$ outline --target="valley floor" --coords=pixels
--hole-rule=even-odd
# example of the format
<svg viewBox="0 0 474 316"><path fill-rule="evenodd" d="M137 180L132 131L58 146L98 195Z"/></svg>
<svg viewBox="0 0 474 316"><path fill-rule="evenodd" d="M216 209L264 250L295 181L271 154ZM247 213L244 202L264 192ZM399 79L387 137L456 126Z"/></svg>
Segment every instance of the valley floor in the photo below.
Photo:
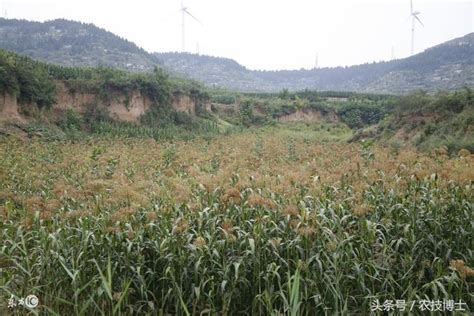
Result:
<svg viewBox="0 0 474 316"><path fill-rule="evenodd" d="M0 255L0 313L8 312L7 299L37 295L41 304L34 310L50 314L164 314L235 313L261 314L369 313L376 302L403 300L410 302L448 300L462 301L464 310L472 312L473 270L473 204L474 156L464 149L450 158L443 149L430 153L385 148L365 142L346 144L352 133L345 127L294 124L270 127L191 141L160 143L150 139L59 141L0 139L0 232L2 243ZM28 311L22 306L16 306L20 312Z"/></svg>

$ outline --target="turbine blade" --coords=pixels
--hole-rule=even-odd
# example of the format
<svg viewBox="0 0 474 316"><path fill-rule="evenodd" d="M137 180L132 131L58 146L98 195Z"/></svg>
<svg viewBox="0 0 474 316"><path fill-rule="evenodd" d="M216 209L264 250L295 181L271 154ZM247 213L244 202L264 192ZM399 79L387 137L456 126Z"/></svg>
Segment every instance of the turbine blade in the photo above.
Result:
<svg viewBox="0 0 474 316"><path fill-rule="evenodd" d="M419 24L420 23L423 27L424 25L420 19L419 20L418 16L414 15L416 16L414 16L417 21L418 19Z"/></svg>
<svg viewBox="0 0 474 316"><path fill-rule="evenodd" d="M413 13L413 4L412 0L410 0L410 13Z"/></svg>
<svg viewBox="0 0 474 316"><path fill-rule="evenodd" d="M185 7L183 11L190 16L200 24L203 25L203 23L189 12Z"/></svg>

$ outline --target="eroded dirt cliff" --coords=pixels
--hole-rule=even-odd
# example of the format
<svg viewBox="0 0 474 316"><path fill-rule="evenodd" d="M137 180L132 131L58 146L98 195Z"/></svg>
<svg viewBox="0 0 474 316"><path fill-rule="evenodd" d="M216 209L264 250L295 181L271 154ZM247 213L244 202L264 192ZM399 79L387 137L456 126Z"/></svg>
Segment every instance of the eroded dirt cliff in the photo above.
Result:
<svg viewBox="0 0 474 316"><path fill-rule="evenodd" d="M56 113L71 110L80 113L85 113L89 106L103 107L107 110L112 118L119 121L132 122L138 122L140 118L153 104L152 100L138 91L133 91L129 93L124 93L117 91L113 92L105 99L101 96L95 93L75 91L59 80L56 84L56 103L52 106L52 110ZM0 95L0 121L5 122L23 122L27 119L21 115L21 105L19 105L15 96L8 94ZM196 112L196 102L189 96L181 93L173 95L171 106L174 110L184 112L194 116Z"/></svg>

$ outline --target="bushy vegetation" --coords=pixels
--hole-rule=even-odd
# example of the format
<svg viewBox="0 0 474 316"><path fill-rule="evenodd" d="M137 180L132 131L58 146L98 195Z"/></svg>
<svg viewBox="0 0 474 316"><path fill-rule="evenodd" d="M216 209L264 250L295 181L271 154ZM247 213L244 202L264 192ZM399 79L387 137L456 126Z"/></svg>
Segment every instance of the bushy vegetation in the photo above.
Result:
<svg viewBox="0 0 474 316"><path fill-rule="evenodd" d="M473 156L464 150L451 159L441 152L431 156L409 151L395 155L386 149L370 146L322 144L314 139L272 131L266 134L261 130L256 134L248 133L192 142L158 143L152 140L132 140L32 143L28 146L12 139L1 140L0 149L4 154L0 162L0 205L2 250L0 254L0 303L5 304L11 294L21 298L33 293L40 298L39 312L50 314L173 314L226 313L311 315L323 313L369 313L372 300L399 299L464 300L466 309L472 307L473 240L472 203ZM9 313L4 304L0 311Z"/></svg>
<svg viewBox="0 0 474 316"><path fill-rule="evenodd" d="M132 73L121 70L104 67L90 68L75 68L49 65L49 72L51 79L62 80L68 87L72 93L79 92L84 92L95 93L101 96L105 101L109 100L113 92L119 92L126 95L138 91L149 98L155 105L164 107L169 105L173 88L166 73L156 67L153 72L148 74L138 73Z"/></svg>
<svg viewBox="0 0 474 316"><path fill-rule="evenodd" d="M205 96L205 92L201 92L202 87L199 83L170 76L160 68L155 67L153 71L148 73L135 73L103 66L93 67L67 67L39 62L23 56L0 49L0 93L16 94L20 101L24 101L33 105L41 106L45 105L50 106L54 103L55 98L54 80L62 80L72 92L88 92L100 94L106 99L114 90L126 94L136 90L148 97L156 104L164 106L169 104L172 93L177 92L189 94L201 98Z"/></svg>
<svg viewBox="0 0 474 316"><path fill-rule="evenodd" d="M333 119L336 117L353 129L360 128L378 123L395 105L397 97L385 95L360 94L348 92L322 92L305 90L300 92L290 92L287 90L283 90L279 93L249 93L241 94L233 93L211 92L211 100L218 103L218 100L222 100L222 105L227 103L240 105L240 117L244 113L245 121L244 125L260 125L263 123L270 123L274 120L293 113L299 110L320 112L322 121L332 114ZM262 115L267 117L262 119Z"/></svg>
<svg viewBox="0 0 474 316"><path fill-rule="evenodd" d="M379 107L373 105L361 104L353 104L349 103L343 107L338 111L339 116L343 122L347 124L350 128L359 128L363 127L367 125L372 125L378 123L382 119L383 115L383 110Z"/></svg>
<svg viewBox="0 0 474 316"><path fill-rule="evenodd" d="M373 94L360 94L349 92L322 92L305 90L300 92L291 92L283 89L280 93L247 93L243 94L219 91L211 92L211 99L216 100L220 98L236 100L239 111L233 110L227 107L215 105L217 114L234 124L242 124L246 126L256 126L272 124L296 112L303 112L300 119L314 125L325 122L334 123L338 122L343 123L354 131L354 141L366 138L372 138L387 144L393 144L415 146L419 149L429 151L446 145L448 152L454 154L463 148L474 150L472 139L474 139L473 121L474 115L474 95L471 88L467 87L460 90L451 92L441 91L435 94L429 94L423 91L418 91L408 95L402 96L379 95ZM305 118L304 113L314 114L313 118Z"/></svg>
<svg viewBox="0 0 474 316"><path fill-rule="evenodd" d="M452 92L441 91L436 94L432 95L427 94L425 91L417 91L411 94L399 98L395 109L397 114L419 113L434 112L444 115L447 115L451 113L460 113L466 108L474 106L474 92L467 86L462 89Z"/></svg>
<svg viewBox="0 0 474 316"><path fill-rule="evenodd" d="M23 113L30 113L37 109L50 108L56 101L56 81L60 81L65 84L70 93L90 93L98 96L98 102L83 105L86 109L84 115L75 114L75 122L71 126L72 113L68 113L57 123L62 127L79 129L84 126L88 130L97 130L97 126L103 125L126 126L127 124L113 123L104 104L110 103L117 94L125 96L125 107L131 95L135 92L139 92L151 102L151 109L141 118L141 122L145 127L143 134L150 135L146 128L172 128L177 125L188 131L208 130L213 122L175 111L171 105L173 95L183 94L191 97L196 105L196 114L201 117L205 117L206 113L202 109L209 96L198 83L171 77L156 66L152 73L133 73L101 66L96 68L74 67L66 67L42 63L0 49L0 94L6 94L14 95L23 107ZM130 126L129 130L137 130L137 127ZM151 134L161 134L160 130Z"/></svg>
<svg viewBox="0 0 474 316"><path fill-rule="evenodd" d="M17 97L19 102L35 104L40 108L50 108L55 101L55 86L51 79L46 65L32 60L26 57L22 57L0 49L0 94L8 93Z"/></svg>
<svg viewBox="0 0 474 316"><path fill-rule="evenodd" d="M214 102L228 105L236 103L237 99L234 95L230 94L216 94L218 95L213 95L211 100Z"/></svg>
<svg viewBox="0 0 474 316"><path fill-rule="evenodd" d="M35 124L28 124L24 128L29 137L40 136L47 141L56 140L62 140L107 139L122 139L129 138L144 139L149 138L159 141L190 140L197 138L211 138L223 132L213 120L206 119L189 115L181 112L171 111L159 113L151 111L142 116L140 124L116 121L111 118L108 112L101 107L90 105L84 114L79 114L71 110L66 111L64 115L55 125Z"/></svg>
<svg viewBox="0 0 474 316"><path fill-rule="evenodd" d="M456 153L463 148L474 150L474 95L471 89L467 87L461 90L453 92L440 92L434 95L429 95L424 92L418 92L397 99L393 107L386 109L386 118L380 125L375 137L383 141L396 138L403 143L410 143L423 150L427 151L445 146L450 153Z"/></svg>

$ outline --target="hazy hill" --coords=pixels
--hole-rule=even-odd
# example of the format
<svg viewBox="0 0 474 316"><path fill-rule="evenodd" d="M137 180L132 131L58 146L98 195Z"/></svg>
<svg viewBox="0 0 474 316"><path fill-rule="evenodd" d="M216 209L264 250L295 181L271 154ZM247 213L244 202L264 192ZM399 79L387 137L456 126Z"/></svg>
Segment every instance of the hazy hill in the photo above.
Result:
<svg viewBox="0 0 474 316"><path fill-rule="evenodd" d="M321 90L371 92L384 93L402 93L420 89L428 90L449 89L457 89L461 87L474 85L474 32L463 37L430 48L421 53L405 59L346 67L327 68L307 70L253 71L245 68L234 61L227 59L189 54L175 53L155 54L167 68L211 85L216 85L238 90L279 91L286 88L290 90L316 89Z"/></svg>
<svg viewBox="0 0 474 316"><path fill-rule="evenodd" d="M154 54L165 68L171 71L202 82L208 85L228 88L233 90L248 91L273 91L264 78L259 78L255 76L255 72L249 70L232 59L185 53L156 53Z"/></svg>
<svg viewBox="0 0 474 316"><path fill-rule="evenodd" d="M201 81L209 85L244 91L270 91L314 89L318 90L351 91L385 93L404 93L419 89L431 91L441 89L457 89L464 86L474 86L474 33L436 46L414 56L404 59L346 67L327 68L306 70L258 71L250 70L230 59L183 53L159 53L151 54L128 41L93 25L64 20L56 20L43 23L20 20L12 20L0 19L0 47L46 61L66 65L106 65L128 70L149 71L157 64L161 64L170 71Z"/></svg>
<svg viewBox="0 0 474 316"><path fill-rule="evenodd" d="M0 19L0 48L27 55L36 59L69 66L89 66L104 65L129 70L136 70L141 71L152 70L157 61L155 57L131 42L103 29L99 28L94 25L60 19L42 23L22 20Z"/></svg>

